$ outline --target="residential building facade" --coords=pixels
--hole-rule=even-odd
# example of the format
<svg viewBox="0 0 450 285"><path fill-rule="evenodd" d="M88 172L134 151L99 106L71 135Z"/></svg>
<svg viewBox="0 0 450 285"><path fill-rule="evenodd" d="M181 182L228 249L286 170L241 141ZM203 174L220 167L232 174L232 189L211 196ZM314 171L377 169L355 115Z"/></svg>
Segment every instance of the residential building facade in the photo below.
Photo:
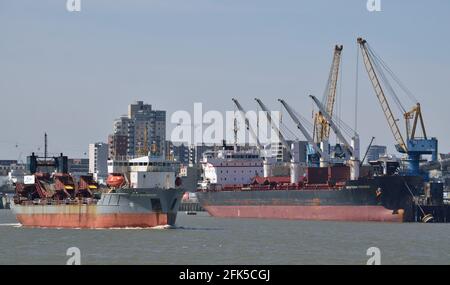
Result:
<svg viewBox="0 0 450 285"><path fill-rule="evenodd" d="M99 182L104 182L108 175L108 170L107 166L109 147L107 143L99 142L97 143L89 144L89 151L88 149L89 157L89 173L93 174L95 180Z"/></svg>
<svg viewBox="0 0 450 285"><path fill-rule="evenodd" d="M162 156L166 154L165 148L166 138L166 111L157 110L153 110L151 104L146 104L142 101L138 101L128 106L128 114L115 120L113 124L113 132L108 139L110 146L109 154L111 158L124 155L131 156L146 155L149 151L153 155Z"/></svg>

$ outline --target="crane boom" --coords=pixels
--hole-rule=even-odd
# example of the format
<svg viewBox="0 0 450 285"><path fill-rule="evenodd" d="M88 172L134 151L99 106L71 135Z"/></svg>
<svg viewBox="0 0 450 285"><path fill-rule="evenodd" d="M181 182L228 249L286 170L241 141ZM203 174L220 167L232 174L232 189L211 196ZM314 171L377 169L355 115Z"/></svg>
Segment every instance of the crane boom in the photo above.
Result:
<svg viewBox="0 0 450 285"><path fill-rule="evenodd" d="M337 83L339 76L339 71L341 60L341 54L343 49L343 45L336 45L335 47L332 64L330 71L330 79L329 84L327 88L327 98L326 109L329 115L333 117L333 112L336 95L336 91ZM328 124L324 124L324 138L322 139L328 140L330 131L330 128Z"/></svg>
<svg viewBox="0 0 450 285"><path fill-rule="evenodd" d="M343 49L343 45L335 45L334 52L326 87L322 101L322 103L330 116L333 116L333 111L335 102L337 85L338 80L339 76L339 71L341 60L341 54ZM329 125L327 121L319 111L314 116L314 124L313 137L315 138L315 142L318 143L329 140L330 130Z"/></svg>
<svg viewBox="0 0 450 285"><path fill-rule="evenodd" d="M312 145L313 148L315 152L322 156L322 152L317 146L313 139L305 128L301 123L299 119L295 114L291 107L283 100L282 99L278 99L278 100L284 107L295 123L296 123L297 127L302 133L307 140L310 145Z"/></svg>
<svg viewBox="0 0 450 285"><path fill-rule="evenodd" d="M362 166L369 152L375 138L376 137L372 137L370 142L362 159L360 163L360 166Z"/></svg>
<svg viewBox="0 0 450 285"><path fill-rule="evenodd" d="M339 140L343 142L351 157L349 161L350 169L350 179L355 180L359 178L360 164L359 157L360 159L359 146L359 137L356 132L351 139L351 144L347 141L339 129L334 122L332 118L328 113L325 108L319 100L315 96L311 95L310 96L316 104L321 112L323 117L328 121L328 123L333 130L336 135L339 139Z"/></svg>
<svg viewBox="0 0 450 285"><path fill-rule="evenodd" d="M363 56L364 62L365 67L367 72L383 111L387 120L392 133L399 147L402 152L407 153L408 151L407 145L406 145L396 120L393 114L383 90L377 75L375 72L373 64L370 57L367 45L367 41L361 38L358 38L357 41L360 47Z"/></svg>
<svg viewBox="0 0 450 285"><path fill-rule="evenodd" d="M283 146L287 151L292 158L291 148L281 133L280 129L276 126L271 117L270 112L268 109L260 99L256 98L255 97L255 101L259 104L261 108L266 114L267 119L269 122L273 130L277 135Z"/></svg>
<svg viewBox="0 0 450 285"><path fill-rule="evenodd" d="M264 148L259 140L258 136L257 135L251 127L248 119L245 114L245 111L241 104L239 103L237 99L233 98L232 99L232 100L241 114L245 121L245 124L247 129L252 137L255 139L257 147L260 151L264 150Z"/></svg>
<svg viewBox="0 0 450 285"><path fill-rule="evenodd" d="M336 125L331 117L327 112L325 108L322 104L315 96L311 95L310 96L316 104L318 107L320 111L329 124L340 141L342 141L347 148L348 149L353 153L353 149L350 144L345 138L340 130Z"/></svg>

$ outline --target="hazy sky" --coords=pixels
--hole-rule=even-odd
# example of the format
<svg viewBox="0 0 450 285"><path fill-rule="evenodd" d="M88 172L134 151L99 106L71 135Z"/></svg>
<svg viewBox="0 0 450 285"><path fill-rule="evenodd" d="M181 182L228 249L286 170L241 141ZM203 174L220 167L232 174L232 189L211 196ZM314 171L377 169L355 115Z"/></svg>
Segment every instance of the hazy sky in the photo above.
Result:
<svg viewBox="0 0 450 285"><path fill-rule="evenodd" d="M312 103L307 94L322 96L328 74L333 48L336 43L344 44L341 92L339 98L342 119L354 126L354 108L357 37L363 35L421 102L429 136L438 136L441 152L450 152L449 111L450 54L450 4L449 0L419 1L393 1L381 0L382 12L368 12L365 0L326 1L210 0L125 0L81 0L83 11L70 13L66 9L66 0L0 0L0 159L17 159L43 147L43 132L48 132L50 152L63 152L73 157L85 157L88 143L106 140L114 118L126 113L128 104L138 99L153 104L154 108L167 110L168 115L177 110L192 111L194 102L203 102L206 110L233 110L232 97L238 98L247 109L256 109L253 97L259 97L270 107L279 111L280 106L276 99L282 97L306 117L311 117ZM364 151L371 136L376 136L376 143L392 146L394 142L364 69L360 65L358 129ZM404 100L406 106L411 107L413 102ZM168 123L168 135L173 126Z"/></svg>

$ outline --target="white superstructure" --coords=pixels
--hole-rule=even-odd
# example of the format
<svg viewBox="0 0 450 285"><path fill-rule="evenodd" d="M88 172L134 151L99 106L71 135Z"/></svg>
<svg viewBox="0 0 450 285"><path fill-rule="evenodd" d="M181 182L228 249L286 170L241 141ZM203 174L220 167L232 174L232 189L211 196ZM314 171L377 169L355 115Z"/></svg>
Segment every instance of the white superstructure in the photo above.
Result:
<svg viewBox="0 0 450 285"><path fill-rule="evenodd" d="M179 167L179 163L167 160L160 156L153 156L149 155L130 159L120 159L108 160L108 173L111 174L119 173L125 176L131 188L159 188L166 189L175 188L175 182Z"/></svg>
<svg viewBox="0 0 450 285"><path fill-rule="evenodd" d="M263 167L263 159L254 151L217 150L219 151L209 151L204 153L201 162L203 173L203 183L215 184L219 184L223 186L230 185L238 185L251 183L253 177L258 176L264 176Z"/></svg>

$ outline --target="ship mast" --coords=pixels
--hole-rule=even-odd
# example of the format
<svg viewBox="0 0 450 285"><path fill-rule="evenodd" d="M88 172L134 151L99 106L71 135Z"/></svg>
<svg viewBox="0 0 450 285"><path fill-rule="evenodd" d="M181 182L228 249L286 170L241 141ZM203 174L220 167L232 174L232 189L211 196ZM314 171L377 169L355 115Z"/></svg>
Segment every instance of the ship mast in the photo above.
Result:
<svg viewBox="0 0 450 285"><path fill-rule="evenodd" d="M47 135L47 133L44 133L44 161L46 161L47 160L48 152Z"/></svg>

